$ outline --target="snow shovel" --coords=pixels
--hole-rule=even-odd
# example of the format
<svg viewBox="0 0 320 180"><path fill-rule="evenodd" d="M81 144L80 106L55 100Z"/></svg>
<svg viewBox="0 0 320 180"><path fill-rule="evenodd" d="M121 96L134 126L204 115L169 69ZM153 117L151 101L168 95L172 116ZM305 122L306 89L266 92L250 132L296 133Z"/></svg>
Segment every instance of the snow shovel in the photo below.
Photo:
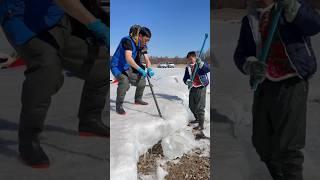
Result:
<svg viewBox="0 0 320 180"><path fill-rule="evenodd" d="M153 98L155 102L158 112L160 117L163 118L163 117L160 110L158 103L153 90L153 85L151 84L149 76L147 74L147 78L152 94Z"/></svg>
<svg viewBox="0 0 320 180"><path fill-rule="evenodd" d="M271 24L266 41L263 46L262 51L258 59L259 59L260 62L266 63L271 46L275 34L278 27L279 21L280 18L283 11L283 7L278 3L276 7L275 11L273 14L273 16ZM251 89L255 91L261 82L257 81L251 76L250 79L250 83Z"/></svg>
<svg viewBox="0 0 320 180"><path fill-rule="evenodd" d="M198 58L202 56L200 55L202 55L205 44L208 37L208 35L209 34L205 33L205 38L202 45L201 49L199 53ZM195 78L196 73L198 70L198 65L199 64L195 63L194 71L193 72L190 81L191 79L192 84ZM190 90L192 86L188 89Z"/></svg>

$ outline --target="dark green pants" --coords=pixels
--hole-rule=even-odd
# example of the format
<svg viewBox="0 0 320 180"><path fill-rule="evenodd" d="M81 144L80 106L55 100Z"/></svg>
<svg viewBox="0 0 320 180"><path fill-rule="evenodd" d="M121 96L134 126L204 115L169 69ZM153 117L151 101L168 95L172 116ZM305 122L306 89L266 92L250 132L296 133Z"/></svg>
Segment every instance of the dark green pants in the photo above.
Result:
<svg viewBox="0 0 320 180"><path fill-rule="evenodd" d="M136 86L135 99L136 100L142 100L142 98L146 84L146 80L138 74L132 72L132 69L129 69L129 70L123 73L119 76L117 78L119 82L118 85L117 92L117 96L116 101L117 105L119 105L123 104L125 97L126 93L129 89L130 88L130 84L134 86Z"/></svg>
<svg viewBox="0 0 320 180"><path fill-rule="evenodd" d="M305 146L306 126L306 115L308 88L308 82L298 78L297 76L280 82L273 82L266 80L259 86L254 95L253 112L253 128L252 141L254 146L262 161L264 161L274 179L289 180L303 180L303 174L302 176L304 156L301 150Z"/></svg>
<svg viewBox="0 0 320 180"><path fill-rule="evenodd" d="M71 34L72 30L68 17L64 17L57 26L48 31L40 34L29 41L25 44L16 48L18 52L26 62L27 68L25 72L25 79L23 86L21 99L22 103L22 108L20 116L19 135L20 143L30 135L34 136L42 131L45 118L50 105L51 97L59 90L63 83L64 77L62 72L64 68L86 81L84 83L78 116L81 123L87 123L92 120L101 120L102 111L105 105L106 98L109 88L109 75L106 64L108 56L105 50L92 59L92 52L89 56L89 49L98 52L102 47L98 44L94 44L90 45L83 39L76 37Z"/></svg>
<svg viewBox="0 0 320 180"><path fill-rule="evenodd" d="M191 88L189 95L189 107L194 116L198 121L199 119L199 125L203 127L203 125L205 117L205 113L206 97L206 87L202 87L204 86L198 88L194 88L196 87Z"/></svg>

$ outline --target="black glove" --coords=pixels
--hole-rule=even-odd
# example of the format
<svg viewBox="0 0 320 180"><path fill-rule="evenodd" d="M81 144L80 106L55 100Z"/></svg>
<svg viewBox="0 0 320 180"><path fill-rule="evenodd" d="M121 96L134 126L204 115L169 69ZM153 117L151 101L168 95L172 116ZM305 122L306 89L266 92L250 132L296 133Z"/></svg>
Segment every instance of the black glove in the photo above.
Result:
<svg viewBox="0 0 320 180"><path fill-rule="evenodd" d="M252 56L251 56L247 58L246 61L243 66L243 70L247 75L251 75L252 76L251 78L256 80L254 81L257 81L261 82L265 79L266 69L267 67L265 63L259 61L256 57Z"/></svg>

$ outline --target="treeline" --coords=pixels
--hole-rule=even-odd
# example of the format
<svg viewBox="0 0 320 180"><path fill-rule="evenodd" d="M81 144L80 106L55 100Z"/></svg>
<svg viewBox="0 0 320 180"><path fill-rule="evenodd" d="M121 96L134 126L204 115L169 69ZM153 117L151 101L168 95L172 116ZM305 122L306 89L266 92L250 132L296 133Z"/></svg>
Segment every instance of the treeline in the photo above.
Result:
<svg viewBox="0 0 320 180"><path fill-rule="evenodd" d="M179 56L174 57L160 56L162 57L156 56L151 56L150 59L153 65L154 64L165 63L165 62L177 64L186 64L187 62L187 61L186 57L177 57ZM212 61L212 58L210 58L210 52L209 50L207 51L202 55L201 59L209 63L213 62ZM199 53L198 51L197 53Z"/></svg>
<svg viewBox="0 0 320 180"><path fill-rule="evenodd" d="M185 57L180 57L176 56L176 57L158 56L150 56L151 63L154 64L164 63L169 62L167 63L182 64L186 64L187 62L187 58ZM210 57L210 50L208 50L202 55L201 59L210 64L213 62L214 65L216 60L216 59L213 53ZM142 57L141 61L142 59L142 63L143 62L143 58ZM112 56L109 58L112 59ZM196 52L197 54L200 52Z"/></svg>
<svg viewBox="0 0 320 180"><path fill-rule="evenodd" d="M187 59L186 58L176 57L173 58L169 57L163 57L151 56L150 59L153 65L154 64L158 64L168 62L168 63L181 64L186 64Z"/></svg>

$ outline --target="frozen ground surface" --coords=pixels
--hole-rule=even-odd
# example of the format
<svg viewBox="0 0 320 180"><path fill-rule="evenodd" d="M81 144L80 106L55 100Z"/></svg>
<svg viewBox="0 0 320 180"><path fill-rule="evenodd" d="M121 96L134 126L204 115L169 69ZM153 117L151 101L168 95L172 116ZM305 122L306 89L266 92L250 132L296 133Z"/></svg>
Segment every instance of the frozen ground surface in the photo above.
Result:
<svg viewBox="0 0 320 180"><path fill-rule="evenodd" d="M211 45L218 61L218 66L213 69L215 85L212 91L214 97L210 100L214 107L213 113L213 133L212 137L213 141L213 165L212 174L214 180L228 180L232 179L243 180L272 180L263 163L260 162L258 157L251 144L251 115L252 93L249 88L248 82L248 78L241 74L235 66L233 62L233 55L239 35L240 24L234 21L223 21L219 20L215 21L214 16L211 20L212 33L211 37L214 37ZM320 113L320 75L319 70L310 82L310 87L308 103L307 136L307 144L305 149L304 180L311 180L320 179L320 138L320 123L319 119ZM318 64L320 57L320 36L316 36L312 40L318 59Z"/></svg>
<svg viewBox="0 0 320 180"><path fill-rule="evenodd" d="M159 116L149 87L147 86L145 90L143 99L149 103L147 106L135 105L134 100L135 87L131 87L126 96L124 107L126 111L126 115L118 115L115 111L115 102L117 85L112 84L110 89L111 141L110 158L111 180L134 180L138 178L137 171L137 163L140 156L147 152L146 151L161 140L165 158L172 159L179 157L197 147L205 150L208 157L209 155L209 140L195 141L193 136L191 127L187 126L189 120L194 120L188 109L188 91L182 80L184 72L184 68L165 69L160 69L154 68L156 76L151 79L159 106L164 118L163 120ZM210 100L209 87L207 93L206 117L205 128L205 134L210 137L210 127L209 118ZM163 179L165 172L159 168L156 175L150 176L138 177L141 179Z"/></svg>

